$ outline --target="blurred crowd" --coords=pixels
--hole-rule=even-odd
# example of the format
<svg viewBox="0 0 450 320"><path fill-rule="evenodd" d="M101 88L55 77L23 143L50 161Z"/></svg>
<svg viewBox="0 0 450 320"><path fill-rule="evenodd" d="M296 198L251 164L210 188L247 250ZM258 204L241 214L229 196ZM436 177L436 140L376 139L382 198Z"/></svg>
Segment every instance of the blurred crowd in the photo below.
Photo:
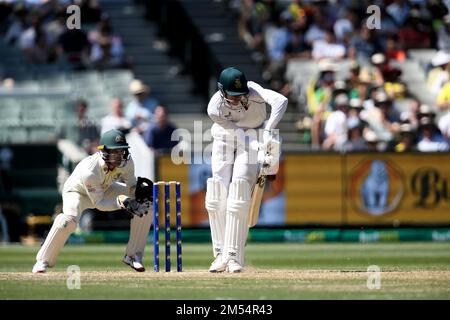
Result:
<svg viewBox="0 0 450 320"><path fill-rule="evenodd" d="M115 68L125 68L130 66L130 62L125 53L121 37L114 33L110 18L102 10L97 0L26 0L22 1L0 1L0 35L7 44L19 48L23 53L29 63L38 65L49 64L58 64L62 70L73 70L94 69L101 70ZM68 20L75 12L71 11L67 13L67 7L73 4L78 5L80 9L80 29L75 28L71 29L67 27ZM77 21L70 18L70 23Z"/></svg>
<svg viewBox="0 0 450 320"><path fill-rule="evenodd" d="M293 85L285 77L287 66L291 61L305 60L318 65L319 74L307 80L307 84L301 89L306 97L302 116L296 125L303 134L303 140L317 150L354 151L448 151L450 139L450 115L448 110L450 103L450 2L437 0L383 0L359 1L347 0L333 1L317 0L313 1L303 0L229 0L228 5L238 16L238 33L251 51L253 60L263 66L265 79L271 83L271 87L290 97L291 102L296 102ZM432 104L421 101L408 87L402 76L401 64L409 60L409 49L436 49L436 53L423 69L426 80L426 88L435 99ZM350 71L344 80L337 77L341 61L351 61ZM381 15L379 21L373 21L374 10L367 12L367 7L376 4Z"/></svg>
<svg viewBox="0 0 450 320"><path fill-rule="evenodd" d="M177 142L171 140L172 133L175 131L176 127L169 121L167 109L159 100L151 95L151 88L138 79L134 79L130 84L129 89L134 98L125 106L120 97L114 97L110 103L110 113L101 119L89 119L88 114L88 102L84 100L75 101L75 110L77 117L77 124L76 143L84 149L89 154L96 153L100 135L112 129L118 129L125 133L134 131L140 134L147 145L158 155L168 152Z"/></svg>
<svg viewBox="0 0 450 320"><path fill-rule="evenodd" d="M114 32L111 20L101 8L98 0L30 0L0 1L0 41L9 46L19 48L27 60L31 65L58 65L61 71L100 70L131 67L130 59L126 56L121 37ZM88 116L89 102L83 98L74 103L74 114L76 122L74 141L89 154L96 153L100 135L111 129L118 129L125 132L136 131L141 135L150 148L157 152L164 153L175 144L170 138L175 127L168 119L167 108L155 97L151 93L151 87L136 78L129 85L129 91L133 98L130 102L124 105L122 97L114 97L110 102L110 113L102 119L90 119ZM67 27L68 18L75 12L67 12L67 7L74 4L80 7L81 29ZM0 88L14 88L14 78L4 78L0 84ZM69 128L61 128L60 137L70 137Z"/></svg>

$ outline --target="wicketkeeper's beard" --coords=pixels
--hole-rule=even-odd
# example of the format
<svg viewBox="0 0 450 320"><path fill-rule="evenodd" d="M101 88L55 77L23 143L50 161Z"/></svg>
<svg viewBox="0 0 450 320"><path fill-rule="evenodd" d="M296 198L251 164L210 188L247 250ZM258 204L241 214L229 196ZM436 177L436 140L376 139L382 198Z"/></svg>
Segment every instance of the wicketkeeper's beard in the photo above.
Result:
<svg viewBox="0 0 450 320"><path fill-rule="evenodd" d="M130 157L128 150L124 150L119 153L115 152L107 151L103 151L102 153L102 157L105 162L108 166L110 168L120 168L124 167L127 163Z"/></svg>

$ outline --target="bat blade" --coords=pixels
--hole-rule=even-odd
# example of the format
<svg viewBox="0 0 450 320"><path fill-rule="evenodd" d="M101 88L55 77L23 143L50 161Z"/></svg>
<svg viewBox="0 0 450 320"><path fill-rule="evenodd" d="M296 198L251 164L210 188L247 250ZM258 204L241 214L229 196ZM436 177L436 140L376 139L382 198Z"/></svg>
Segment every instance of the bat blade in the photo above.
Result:
<svg viewBox="0 0 450 320"><path fill-rule="evenodd" d="M267 178L267 176L262 174L259 174L254 189L253 189L251 202L249 219L248 221L248 225L250 228L255 226L257 224L259 216L261 204Z"/></svg>

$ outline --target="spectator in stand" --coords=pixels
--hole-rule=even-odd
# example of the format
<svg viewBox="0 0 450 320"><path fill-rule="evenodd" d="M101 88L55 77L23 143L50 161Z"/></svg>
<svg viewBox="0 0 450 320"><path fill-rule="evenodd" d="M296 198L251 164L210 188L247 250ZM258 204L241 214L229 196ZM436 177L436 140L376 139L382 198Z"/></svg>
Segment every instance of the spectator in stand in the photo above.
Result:
<svg viewBox="0 0 450 320"><path fill-rule="evenodd" d="M372 130L366 127L363 131L363 137L366 142L366 148L365 152L376 152L383 151L384 147L380 144L382 142L376 133Z"/></svg>
<svg viewBox="0 0 450 320"><path fill-rule="evenodd" d="M340 18L334 23L333 30L337 40L341 43L345 42L345 39L354 32L354 26L356 22L356 18L355 14L352 10L344 8L343 13L341 18Z"/></svg>
<svg viewBox="0 0 450 320"><path fill-rule="evenodd" d="M328 27L327 23L322 14L319 10L315 10L314 13L312 22L309 26L305 34L305 40L308 44L308 45L312 46L315 41L319 41L320 40L325 41L326 39L326 34Z"/></svg>
<svg viewBox="0 0 450 320"><path fill-rule="evenodd" d="M100 21L102 12L99 5L97 0L80 0L78 5L79 5L81 13L81 22L82 24L87 23L95 23L99 21Z"/></svg>
<svg viewBox="0 0 450 320"><path fill-rule="evenodd" d="M411 7L407 0L395 0L394 2L387 6L386 11L395 22L398 26L400 26L404 25L404 24L407 19L411 9Z"/></svg>
<svg viewBox="0 0 450 320"><path fill-rule="evenodd" d="M423 152L444 152L449 151L449 144L445 140L441 133L434 123L432 119L428 117L424 117L420 119L419 132L419 140L417 146L418 151Z"/></svg>
<svg viewBox="0 0 450 320"><path fill-rule="evenodd" d="M436 102L436 105L442 110L448 110L450 106L450 81L448 81L441 89L438 94Z"/></svg>
<svg viewBox="0 0 450 320"><path fill-rule="evenodd" d="M325 122L324 132L325 138L322 146L324 150L330 150L332 149L336 151L342 150L344 145L346 142L348 137L347 120L348 98L345 93L341 93L335 97L334 101L335 109L327 118Z"/></svg>
<svg viewBox="0 0 450 320"><path fill-rule="evenodd" d="M336 38L332 30L326 30L325 33L325 40L317 40L313 42L312 57L316 60L327 59L331 59L336 60L344 58L346 53L346 49L343 45L336 42Z"/></svg>
<svg viewBox="0 0 450 320"><path fill-rule="evenodd" d="M390 64L388 59L381 53L378 53L372 56L371 60L374 66L374 81L377 86L383 86L390 99L394 99L396 97L400 97L405 91L405 87L400 81L401 70L397 68Z"/></svg>
<svg viewBox="0 0 450 320"><path fill-rule="evenodd" d="M417 108L417 114L418 124L422 118L429 118L434 122L436 119L436 114L435 112L429 105L425 104L420 104L419 108Z"/></svg>
<svg viewBox="0 0 450 320"><path fill-rule="evenodd" d="M159 101L155 98L150 95L152 89L147 85L143 84L140 80L134 79L130 84L130 93L135 97L127 106L125 116L130 120L133 125L141 134L147 130L153 118L153 115L157 106L159 105Z"/></svg>
<svg viewBox="0 0 450 320"><path fill-rule="evenodd" d="M88 118L87 115L88 103L84 100L80 100L76 102L75 109L77 117L77 131L78 135L77 140L77 144L83 148L90 155L98 151L97 147L99 143L99 138L100 136L98 128L94 121Z"/></svg>
<svg viewBox="0 0 450 320"><path fill-rule="evenodd" d="M17 43L20 36L23 32L27 29L28 25L27 19L29 12L25 6L21 3L17 3L14 7L12 18L12 22L10 24L8 28L5 36L5 40L8 44L13 45Z"/></svg>
<svg viewBox="0 0 450 320"><path fill-rule="evenodd" d="M30 63L39 64L46 64L49 60L49 49L47 46L47 41L45 32L42 27L41 22L40 16L35 12L31 17L31 23L30 27L24 30L21 34L18 40L18 45L24 54L27 59Z"/></svg>
<svg viewBox="0 0 450 320"><path fill-rule="evenodd" d="M90 47L86 33L80 29L66 29L61 35L58 40L57 53L61 63L67 68L76 70L85 69L88 64L88 60Z"/></svg>
<svg viewBox="0 0 450 320"><path fill-rule="evenodd" d="M427 77L427 87L432 93L437 95L442 88L450 79L450 51L448 52L443 50L439 50L436 54L431 61L431 65L433 68L428 72Z"/></svg>
<svg viewBox="0 0 450 320"><path fill-rule="evenodd" d="M47 42L51 55L51 62L53 62L56 58L57 47L59 38L63 33L66 29L66 13L64 9L58 9L55 15L55 19L47 23L44 27Z"/></svg>
<svg viewBox="0 0 450 320"><path fill-rule="evenodd" d="M90 60L94 68L98 70L103 70L107 69L120 68L125 66L123 58L123 51L114 52L114 46L113 39L106 36L102 36L98 41L95 46L93 46L90 57Z"/></svg>
<svg viewBox="0 0 450 320"><path fill-rule="evenodd" d="M364 125L362 121L357 118L348 118L347 121L348 137L342 148L342 151L347 152L356 152L365 151L369 150L367 143L363 137Z"/></svg>
<svg viewBox="0 0 450 320"><path fill-rule="evenodd" d="M155 121L148 129L144 134L144 140L148 146L154 150L158 154L166 153L167 152L176 145L178 144L178 141L172 140L172 134L176 129L176 127L168 121L167 112L165 106L158 105L155 110Z"/></svg>
<svg viewBox="0 0 450 320"><path fill-rule="evenodd" d="M443 17L443 24L438 31L437 36L437 45L439 50L445 50L450 51L450 14L447 14L447 15Z"/></svg>
<svg viewBox="0 0 450 320"><path fill-rule="evenodd" d="M375 35L374 31L369 29L363 24L358 34L353 36L350 41L348 52L348 56L350 59L357 60L358 63L363 64L369 64L372 56L377 52L381 52L381 47L378 40Z"/></svg>
<svg viewBox="0 0 450 320"><path fill-rule="evenodd" d="M345 79L346 85L350 90L352 90L356 88L358 86L359 82L359 76L361 68L359 64L355 61L353 61L351 62L350 71L350 75Z"/></svg>
<svg viewBox="0 0 450 320"><path fill-rule="evenodd" d="M109 17L103 17L99 24L97 30L94 30L89 33L88 37L91 44L91 52L90 59L95 67L98 69L104 69L115 68L125 66L124 49L121 38L117 35L113 33L113 31Z"/></svg>
<svg viewBox="0 0 450 320"><path fill-rule="evenodd" d="M304 35L300 27L292 27L290 35L287 43L285 49L285 60L288 61L291 59L311 59L311 47L306 43Z"/></svg>
<svg viewBox="0 0 450 320"><path fill-rule="evenodd" d="M383 91L378 91L375 95L375 108L370 109L367 114L367 121L370 127L377 135L380 141L384 141L384 145L381 149L385 149L390 142L392 141L399 130L400 125L399 122L399 117L396 112L392 107L392 101L388 98L387 94Z"/></svg>
<svg viewBox="0 0 450 320"><path fill-rule="evenodd" d="M265 50L264 33L265 25L270 21L270 12L263 2L256 2L253 0L243 0L238 24L239 36L245 41L247 45L252 51L252 58L256 61L261 63L264 59Z"/></svg>
<svg viewBox="0 0 450 320"><path fill-rule="evenodd" d="M443 135L447 142L448 143L450 144L450 111L447 109L446 113L440 118L438 123L438 127Z"/></svg>
<svg viewBox="0 0 450 320"><path fill-rule="evenodd" d="M111 113L101 119L101 135L110 130L116 129L121 131L127 133L132 129L132 125L130 121L125 118L123 111L123 104L120 98L117 97L112 99L111 104Z"/></svg>
<svg viewBox="0 0 450 320"><path fill-rule="evenodd" d="M347 117L347 122L351 121L355 122L357 121L361 121L361 117L360 115L363 108L362 100L359 98L351 98L349 101L349 107Z"/></svg>
<svg viewBox="0 0 450 320"><path fill-rule="evenodd" d="M384 53L385 56L388 62L390 60L401 62L404 62L406 58L406 54L405 50L403 50L398 42L398 36L394 35L387 37L386 44L386 49Z"/></svg>
<svg viewBox="0 0 450 320"><path fill-rule="evenodd" d="M409 152L416 151L417 149L415 143L416 137L416 133L412 125L408 123L404 123L400 125L400 138L399 142L395 145L394 150L396 152Z"/></svg>
<svg viewBox="0 0 450 320"><path fill-rule="evenodd" d="M412 9L409 14L408 18L403 26L399 29L399 43L405 50L413 48L430 48L431 44L431 29L428 22L425 21L422 17L420 11L416 9Z"/></svg>
<svg viewBox="0 0 450 320"><path fill-rule="evenodd" d="M292 14L288 11L283 11L277 22L277 26L271 29L271 33L267 32L270 36L266 36L267 42L266 44L269 62L266 72L267 78L271 80L271 84L277 91L281 87L281 83L284 78L285 66L285 49L288 43L290 36L289 26L292 21Z"/></svg>

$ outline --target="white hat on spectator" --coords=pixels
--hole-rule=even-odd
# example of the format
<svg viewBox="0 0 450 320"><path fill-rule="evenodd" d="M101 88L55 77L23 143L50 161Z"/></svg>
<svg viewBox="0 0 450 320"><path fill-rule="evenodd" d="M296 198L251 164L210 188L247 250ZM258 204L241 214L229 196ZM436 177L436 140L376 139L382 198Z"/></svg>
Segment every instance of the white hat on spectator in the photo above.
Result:
<svg viewBox="0 0 450 320"><path fill-rule="evenodd" d="M150 87L149 86L142 83L142 81L134 79L130 84L130 86L129 88L131 93L134 94L138 94L148 92L150 91Z"/></svg>
<svg viewBox="0 0 450 320"><path fill-rule="evenodd" d="M350 107L354 108L359 109L363 108L363 103L361 99L359 98L351 98L349 103Z"/></svg>
<svg viewBox="0 0 450 320"><path fill-rule="evenodd" d="M410 134L414 133L415 130L414 130L413 126L409 123L404 123L400 125L400 133L403 134Z"/></svg>
<svg viewBox="0 0 450 320"><path fill-rule="evenodd" d="M381 53L377 53L373 55L372 54L371 60L374 65L381 64L385 62L386 60L385 55Z"/></svg>
<svg viewBox="0 0 450 320"><path fill-rule="evenodd" d="M426 104L421 104L419 108L419 114L425 115L430 114L435 114L434 110L428 105Z"/></svg>
<svg viewBox="0 0 450 320"><path fill-rule="evenodd" d="M364 139L368 142L379 142L380 140L377 135L373 130L366 130L363 135Z"/></svg>
<svg viewBox="0 0 450 320"><path fill-rule="evenodd" d="M443 65L445 65L450 62L450 52L445 51L443 50L439 50L436 54L431 60L431 64L435 67Z"/></svg>
<svg viewBox="0 0 450 320"><path fill-rule="evenodd" d="M346 94L344 93L340 93L342 94L338 94L335 98L335 105L338 106L347 106L348 104L348 98Z"/></svg>

